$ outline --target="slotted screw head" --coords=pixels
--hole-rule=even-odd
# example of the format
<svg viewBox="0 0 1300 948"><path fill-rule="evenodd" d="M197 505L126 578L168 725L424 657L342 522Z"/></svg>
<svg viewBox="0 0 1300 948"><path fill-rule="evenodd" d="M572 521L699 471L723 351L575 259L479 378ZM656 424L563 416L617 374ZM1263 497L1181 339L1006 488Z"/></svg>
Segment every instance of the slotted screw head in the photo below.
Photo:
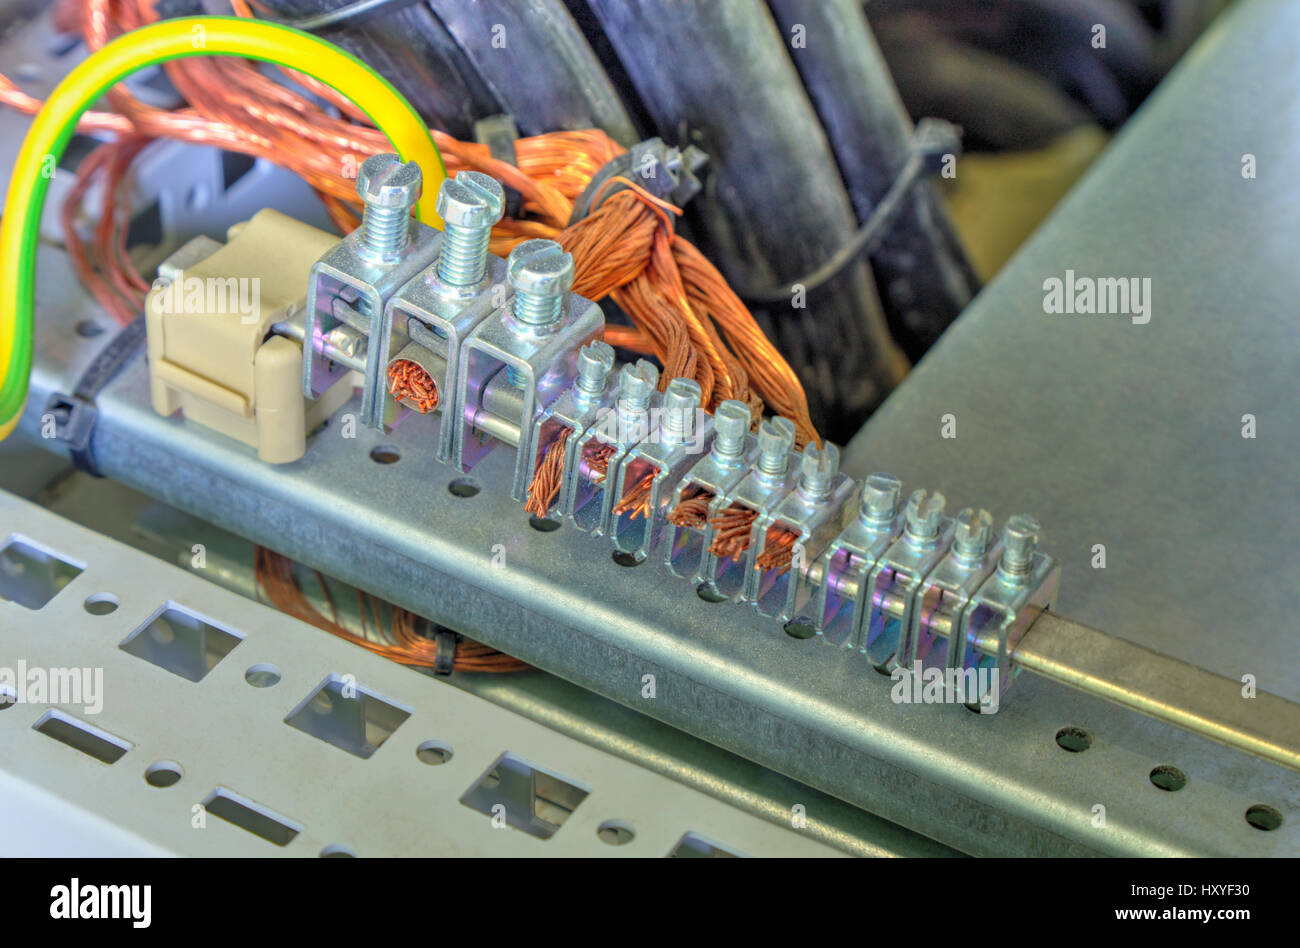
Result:
<svg viewBox="0 0 1300 948"><path fill-rule="evenodd" d="M573 258L554 241L542 239L532 239L519 244L511 253L508 259L508 278L516 292L543 297L557 297L567 292L573 284L574 272Z"/></svg>
<svg viewBox="0 0 1300 948"><path fill-rule="evenodd" d="M911 494L906 511L906 528L908 533L918 540L931 540L937 535L946 504L946 497L938 491L928 492L924 489L918 489Z"/></svg>
<svg viewBox="0 0 1300 948"><path fill-rule="evenodd" d="M357 177L357 193L368 207L398 209L412 207L422 194L422 172L414 161L403 163L397 154L377 154L366 159L359 170Z"/></svg>
<svg viewBox="0 0 1300 948"><path fill-rule="evenodd" d="M663 411L661 417L661 425L666 435L675 440L689 440L694 430L696 413L702 398L702 387L694 380L682 377L671 379L666 387L663 400Z"/></svg>
<svg viewBox="0 0 1300 948"><path fill-rule="evenodd" d="M585 391L594 393L602 391L608 376L614 366L615 356L613 348L603 341L596 340L580 348L577 359L577 369L579 386Z"/></svg>
<svg viewBox="0 0 1300 948"><path fill-rule="evenodd" d="M717 407L714 414L715 437L713 450L725 458L734 458L743 454L746 437L750 429L751 415L749 406L740 400L726 400Z"/></svg>
<svg viewBox="0 0 1300 948"><path fill-rule="evenodd" d="M958 513L955 519L954 548L960 555L970 558L981 557L988 549L993 537L993 517L987 509L967 507Z"/></svg>
<svg viewBox="0 0 1300 948"><path fill-rule="evenodd" d="M795 426L791 420L782 416L778 416L770 419L764 419L760 424L757 438L759 451L758 467L764 474L775 475L783 474L788 468L788 456L794 445L795 439Z"/></svg>
<svg viewBox="0 0 1300 948"><path fill-rule="evenodd" d="M626 402L629 407L642 409L648 405L658 384L659 373L654 364L642 358L634 364L625 364L620 372L619 385L619 403Z"/></svg>
<svg viewBox="0 0 1300 948"><path fill-rule="evenodd" d="M1023 574L1029 569L1036 551L1041 527L1036 518L1028 514L1017 514L1009 518L1003 530L1003 552L1000 564L1006 572L1015 575Z"/></svg>
<svg viewBox="0 0 1300 948"><path fill-rule="evenodd" d="M504 189L498 181L490 176L476 171L462 171L453 178L445 179L437 196L436 209L447 225L470 229L490 228L502 218L505 204Z"/></svg>
<svg viewBox="0 0 1300 948"><path fill-rule="evenodd" d="M804 448L800 462L800 489L811 498L822 499L829 493L839 469L839 452L837 447L828 441L820 447L814 442L810 442Z"/></svg>
<svg viewBox="0 0 1300 948"><path fill-rule="evenodd" d="M872 474L866 479L862 491L861 515L867 520L877 523L885 523L892 522L897 513L901 495L902 484L899 479L888 473L878 472Z"/></svg>

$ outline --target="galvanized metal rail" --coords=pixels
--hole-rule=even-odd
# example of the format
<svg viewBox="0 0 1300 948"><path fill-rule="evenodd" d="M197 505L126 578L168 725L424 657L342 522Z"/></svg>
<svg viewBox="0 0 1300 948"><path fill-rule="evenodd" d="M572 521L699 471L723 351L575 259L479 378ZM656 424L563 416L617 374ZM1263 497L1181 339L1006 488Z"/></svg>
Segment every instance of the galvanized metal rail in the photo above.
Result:
<svg viewBox="0 0 1300 948"><path fill-rule="evenodd" d="M1048 612L1034 622L1013 653L1013 662L1023 669L1169 723L1225 745L1300 771L1300 705L1267 692L1251 692L1242 684Z"/></svg>
<svg viewBox="0 0 1300 948"><path fill-rule="evenodd" d="M1240 818L1255 803L1282 806L1290 776L1268 763L1207 753L1208 744L1162 727L1150 733L1095 705L1072 703L1067 693L1022 675L998 715L972 715L958 707L894 703L890 686L856 653L795 639L745 605L709 605L653 558L633 569L612 562L608 543L569 529L539 534L509 495L514 460L498 449L465 478L437 461L436 420L421 418L390 435L336 423L314 436L303 461L279 467L259 464L238 444L179 419L158 417L149 406L145 368L137 363L103 393L93 448L103 473L448 625L629 706L964 851L975 853L1268 853L1300 850L1289 823L1278 833L1259 833ZM1286 702L1270 700L1234 719L1223 696L1209 706L1175 702L1169 687L1146 696L1159 717L1257 752L1281 744L1291 707L1274 725L1261 720ZM38 435L44 399L67 385L95 348L70 330L77 306L55 308L42 322L25 431ZM1110 696L1137 692L1121 677L1062 654L1054 644L1072 625L1044 615L1022 641L1021 665ZM1197 759L1212 797L1187 796L1172 810L1145 778L1159 747L1174 760ZM1081 721L1099 738L1087 755L1064 754L1051 739L1058 726ZM1104 799L1123 831L1097 833L1088 814ZM1178 684L1180 664L1163 662L1156 682ZM401 455L397 464L375 464L370 453L380 447ZM1074 760L1084 758L1103 767L1081 774ZM1106 733L1124 734L1122 743L1107 743Z"/></svg>

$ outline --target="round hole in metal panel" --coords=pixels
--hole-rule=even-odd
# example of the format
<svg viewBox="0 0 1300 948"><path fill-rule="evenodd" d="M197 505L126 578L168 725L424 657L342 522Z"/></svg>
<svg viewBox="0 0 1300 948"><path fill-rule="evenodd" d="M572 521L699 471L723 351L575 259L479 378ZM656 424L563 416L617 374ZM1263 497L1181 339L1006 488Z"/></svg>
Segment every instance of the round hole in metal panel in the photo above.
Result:
<svg viewBox="0 0 1300 948"><path fill-rule="evenodd" d="M394 445L381 445L374 448L370 451L370 458L376 463L387 465L395 463L401 459L400 450Z"/></svg>
<svg viewBox="0 0 1300 948"><path fill-rule="evenodd" d="M244 676L247 683L253 687L262 688L272 687L280 682L282 676L280 670L274 665L267 663L259 663L251 666L247 669Z"/></svg>
<svg viewBox="0 0 1300 948"><path fill-rule="evenodd" d="M6 710L14 706L17 702L16 692L7 686L0 689L0 711Z"/></svg>
<svg viewBox="0 0 1300 948"><path fill-rule="evenodd" d="M706 581L698 585L696 591L699 598L704 601L713 604L719 603L727 601L728 597L718 591L712 583Z"/></svg>
<svg viewBox="0 0 1300 948"><path fill-rule="evenodd" d="M600 841L608 845L619 846L629 844L635 837L635 831L631 825L620 820L607 820L597 828L597 835Z"/></svg>
<svg viewBox="0 0 1300 948"><path fill-rule="evenodd" d="M1187 777L1181 770L1171 765L1159 765L1152 770L1149 775L1150 782L1160 789L1170 792L1181 790L1186 786Z"/></svg>
<svg viewBox="0 0 1300 948"><path fill-rule="evenodd" d="M416 751L417 758L423 763L430 765L440 765L449 762L454 754L451 747L441 742L431 740L421 743Z"/></svg>
<svg viewBox="0 0 1300 948"><path fill-rule="evenodd" d="M552 532L560 528L561 522L556 520L540 517L535 515L530 517L529 522L530 527L536 531L545 533Z"/></svg>
<svg viewBox="0 0 1300 948"><path fill-rule="evenodd" d="M480 485L472 478L465 477L453 479L447 488L452 495L461 498L472 498L482 491Z"/></svg>
<svg viewBox="0 0 1300 948"><path fill-rule="evenodd" d="M1244 815L1247 822L1256 829L1263 831L1270 831L1278 829L1284 820L1280 811L1273 807L1265 804L1254 804L1247 809Z"/></svg>
<svg viewBox="0 0 1300 948"><path fill-rule="evenodd" d="M800 639L807 639L816 635L816 627L812 618L801 614L785 624L784 631L793 638Z"/></svg>
<svg viewBox="0 0 1300 948"><path fill-rule="evenodd" d="M1080 753L1090 749L1092 742L1092 737L1085 729L1075 726L1067 726L1062 728L1055 734L1055 741L1062 749L1072 753Z"/></svg>
<svg viewBox="0 0 1300 948"><path fill-rule="evenodd" d="M158 761L146 768L144 778L149 785L156 788L167 788L173 786L181 780L183 775L183 770L179 764L173 761Z"/></svg>
<svg viewBox="0 0 1300 948"><path fill-rule="evenodd" d="M95 593L86 598L83 604L84 610L91 615L100 616L111 614L119 607L119 599L111 593Z"/></svg>
<svg viewBox="0 0 1300 948"><path fill-rule="evenodd" d="M94 320L86 319L78 322L75 326L75 330L78 335L84 338L93 338L105 333L104 327Z"/></svg>
<svg viewBox="0 0 1300 948"><path fill-rule="evenodd" d="M642 561L635 556L635 554L622 551L614 551L611 557L614 563L622 567L634 567L639 565Z"/></svg>

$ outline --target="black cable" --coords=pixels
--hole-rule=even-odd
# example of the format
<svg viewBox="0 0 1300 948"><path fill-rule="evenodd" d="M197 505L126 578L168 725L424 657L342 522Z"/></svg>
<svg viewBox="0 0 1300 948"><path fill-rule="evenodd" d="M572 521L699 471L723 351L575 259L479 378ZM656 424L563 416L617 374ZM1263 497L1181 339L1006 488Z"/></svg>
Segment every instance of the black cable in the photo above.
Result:
<svg viewBox="0 0 1300 948"><path fill-rule="evenodd" d="M898 214L911 187L934 161L946 154L955 154L959 147L958 130L949 123L935 119L923 119L917 126L913 152L886 193L851 239L840 247L832 257L813 271L799 278L771 287L737 287L733 279L733 288L742 299L754 303L789 303L797 288L810 293L831 281L863 254L870 255L879 248Z"/></svg>

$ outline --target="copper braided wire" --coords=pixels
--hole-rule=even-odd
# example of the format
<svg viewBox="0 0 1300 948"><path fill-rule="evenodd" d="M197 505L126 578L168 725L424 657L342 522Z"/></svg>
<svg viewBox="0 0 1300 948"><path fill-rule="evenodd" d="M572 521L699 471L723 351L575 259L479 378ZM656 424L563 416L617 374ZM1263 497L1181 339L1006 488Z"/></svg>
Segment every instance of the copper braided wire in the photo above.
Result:
<svg viewBox="0 0 1300 948"><path fill-rule="evenodd" d="M620 516L626 513L632 513L633 519L640 517L649 519L651 513L650 502L651 489L658 469L655 469L641 477L634 485L626 490L623 496L613 508L613 513Z"/></svg>
<svg viewBox="0 0 1300 948"><path fill-rule="evenodd" d="M707 525L709 507L715 497L713 493L697 485L691 485L683 491L682 498L668 517L669 522L679 527L703 530Z"/></svg>
<svg viewBox="0 0 1300 948"><path fill-rule="evenodd" d="M749 548L751 540L751 528L758 515L756 511L736 503L732 503L708 523L715 529L714 539L709 548L709 552L720 559L727 558L738 561L743 553Z"/></svg>
<svg viewBox="0 0 1300 948"><path fill-rule="evenodd" d="M407 359L396 359L387 368L390 395L397 401L406 403L420 413L427 414L433 412L439 404L439 392L437 384L427 371L417 363Z"/></svg>
<svg viewBox="0 0 1300 948"><path fill-rule="evenodd" d="M254 563L255 582L260 596L264 593L268 602L287 614L398 663L419 667L437 667L438 643L417 633L417 617L409 611L388 605L389 621L385 631L380 601L358 590L358 605L362 634L358 635L340 623L328 585L319 572L313 574L330 608L331 616L327 618L317 610L299 584L295 572L295 563L290 559L261 546L255 548ZM453 670L463 672L511 672L528 670L531 666L478 642L464 640L458 644L453 662ZM387 637L390 641L377 641L364 635L372 623L378 636Z"/></svg>
<svg viewBox="0 0 1300 948"><path fill-rule="evenodd" d="M756 568L763 570L778 570L778 575L783 575L791 568L793 557L794 545L798 538L797 534L786 528L777 526L768 529L763 551L755 559Z"/></svg>
<svg viewBox="0 0 1300 948"><path fill-rule="evenodd" d="M524 509L527 513L543 518L547 516L551 506L557 498L562 487L566 444L573 431L566 426L562 428L556 437L547 448L542 459L538 464L534 477L528 489L528 494Z"/></svg>
<svg viewBox="0 0 1300 948"><path fill-rule="evenodd" d="M609 461L617 449L615 445L594 440L587 443L583 450L582 459L591 475L591 480L595 483L599 483L607 477Z"/></svg>

